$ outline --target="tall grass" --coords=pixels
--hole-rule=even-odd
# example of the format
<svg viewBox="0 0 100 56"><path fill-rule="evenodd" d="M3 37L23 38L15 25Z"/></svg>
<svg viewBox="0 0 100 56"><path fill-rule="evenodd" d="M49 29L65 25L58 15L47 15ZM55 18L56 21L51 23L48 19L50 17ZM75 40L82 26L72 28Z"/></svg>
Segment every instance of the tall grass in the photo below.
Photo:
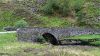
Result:
<svg viewBox="0 0 100 56"><path fill-rule="evenodd" d="M100 53L100 51L99 47L85 46L56 46L44 44L30 43L22 42L18 42L17 40L16 33L10 33L8 34L0 34L0 56L99 56L100 55L99 51Z"/></svg>

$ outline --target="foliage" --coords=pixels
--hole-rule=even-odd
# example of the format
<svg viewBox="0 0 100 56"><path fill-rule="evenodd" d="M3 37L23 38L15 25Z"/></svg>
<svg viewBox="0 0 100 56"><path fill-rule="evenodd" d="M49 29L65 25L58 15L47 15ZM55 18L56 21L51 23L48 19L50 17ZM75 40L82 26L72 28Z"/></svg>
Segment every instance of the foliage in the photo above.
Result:
<svg viewBox="0 0 100 56"><path fill-rule="evenodd" d="M52 7L54 3L53 0L47 0L47 4L42 8L43 12L47 14L52 14L53 12L53 7Z"/></svg>
<svg viewBox="0 0 100 56"><path fill-rule="evenodd" d="M16 22L15 23L15 27L18 28L23 28L28 26L28 23L24 20L22 19Z"/></svg>
<svg viewBox="0 0 100 56"><path fill-rule="evenodd" d="M96 8L93 2L88 2L90 3L85 4L83 9L82 9L78 12L76 14L77 18L78 16L77 23L79 26L85 26L89 27L96 28L100 27L100 22L97 17L100 15L99 9L100 11L100 9Z"/></svg>
<svg viewBox="0 0 100 56"><path fill-rule="evenodd" d="M71 12L73 16L72 10L73 11L78 11L83 8L82 7L82 6L85 1L86 0L47 0L47 2L43 8L43 11L48 14L54 14L55 12L59 14L62 14L62 16L67 16L71 14Z"/></svg>
<svg viewBox="0 0 100 56"><path fill-rule="evenodd" d="M15 18L13 16L13 12L9 11L3 11L5 12L0 11L1 12L0 15L1 16L0 19L0 26L2 27L3 26L7 26L8 24L12 26L15 20Z"/></svg>
<svg viewBox="0 0 100 56"><path fill-rule="evenodd" d="M94 28L99 28L100 26L100 22L97 17L100 15L100 8L97 8L97 7L96 3L100 1L96 0L98 1L94 1L88 0L89 1L85 0L47 0L47 2L44 6L43 9L44 13L54 15L56 14L54 13L59 14L63 16L70 16L76 18L77 18L77 25L80 26L85 26L88 27L86 26Z"/></svg>
<svg viewBox="0 0 100 56"><path fill-rule="evenodd" d="M99 19L96 18L100 15L100 8L97 8L99 4L100 1L98 0L46 0L46 2L42 4L39 4L37 1L37 0L9 0L9 2L6 2L6 0L2 0L2 3L0 0L0 29L4 28L2 27L10 26L14 26L14 23L19 20L23 18L25 18L25 19L29 24L31 26L36 26L41 27L39 26L48 27L64 27L62 26L66 27L67 26L68 28L69 24L71 27L72 25L71 26L72 22L68 22L67 20L64 20L65 18L69 20L72 20L67 18L68 17L70 17L75 21L77 22L74 22L75 26L79 26L80 28L80 26L85 27L83 26L87 27L98 28L100 27L100 23ZM33 18L35 17L34 14L36 14L36 16L40 14L44 17L39 18L37 17L38 18ZM45 15L44 15L40 12L42 11ZM38 0L39 2L43 2L39 0ZM48 15L50 16L45 16Z"/></svg>
<svg viewBox="0 0 100 56"><path fill-rule="evenodd" d="M59 1L60 6L59 4L59 9L63 16L68 16L68 15L70 11L69 4L68 5L69 1L70 0L61 0L61 4L60 1L60 0Z"/></svg>
<svg viewBox="0 0 100 56"><path fill-rule="evenodd" d="M40 43L44 43L45 41L45 40L42 36L38 35L36 38L36 41Z"/></svg>

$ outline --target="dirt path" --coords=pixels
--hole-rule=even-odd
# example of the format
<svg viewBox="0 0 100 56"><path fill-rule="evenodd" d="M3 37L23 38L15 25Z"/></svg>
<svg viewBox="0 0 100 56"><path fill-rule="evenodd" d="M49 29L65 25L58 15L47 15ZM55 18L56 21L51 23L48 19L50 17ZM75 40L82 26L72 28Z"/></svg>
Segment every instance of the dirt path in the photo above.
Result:
<svg viewBox="0 0 100 56"><path fill-rule="evenodd" d="M8 31L4 32L0 32L0 34L12 33L16 33L16 31Z"/></svg>

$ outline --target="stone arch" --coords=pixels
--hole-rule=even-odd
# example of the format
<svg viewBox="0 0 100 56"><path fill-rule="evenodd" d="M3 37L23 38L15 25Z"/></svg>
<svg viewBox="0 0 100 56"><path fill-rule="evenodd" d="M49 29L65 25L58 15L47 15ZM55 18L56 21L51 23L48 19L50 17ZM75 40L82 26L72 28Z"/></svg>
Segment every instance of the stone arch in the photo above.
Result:
<svg viewBox="0 0 100 56"><path fill-rule="evenodd" d="M42 34L42 35L47 42L49 42L54 45L58 45L59 43L55 36L53 34L49 33L46 33Z"/></svg>

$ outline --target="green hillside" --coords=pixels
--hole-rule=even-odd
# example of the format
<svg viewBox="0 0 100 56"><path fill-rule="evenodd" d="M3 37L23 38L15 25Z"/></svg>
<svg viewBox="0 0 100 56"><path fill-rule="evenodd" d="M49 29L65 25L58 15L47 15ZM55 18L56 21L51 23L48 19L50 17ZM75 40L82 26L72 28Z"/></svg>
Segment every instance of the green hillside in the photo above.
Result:
<svg viewBox="0 0 100 56"><path fill-rule="evenodd" d="M27 25L32 27L36 26L34 27L70 27L74 26L79 27L85 27L100 28L100 22L98 17L100 16L100 10L99 5L98 5L100 1L98 0L87 0L89 1L85 0L48 0L44 2L43 1L31 0L1 0L0 3L0 28L2 31L2 28L9 26L16 27L16 24L19 28L20 26L21 25L23 24L17 24L18 22L19 21L24 20L21 22L27 22Z"/></svg>

